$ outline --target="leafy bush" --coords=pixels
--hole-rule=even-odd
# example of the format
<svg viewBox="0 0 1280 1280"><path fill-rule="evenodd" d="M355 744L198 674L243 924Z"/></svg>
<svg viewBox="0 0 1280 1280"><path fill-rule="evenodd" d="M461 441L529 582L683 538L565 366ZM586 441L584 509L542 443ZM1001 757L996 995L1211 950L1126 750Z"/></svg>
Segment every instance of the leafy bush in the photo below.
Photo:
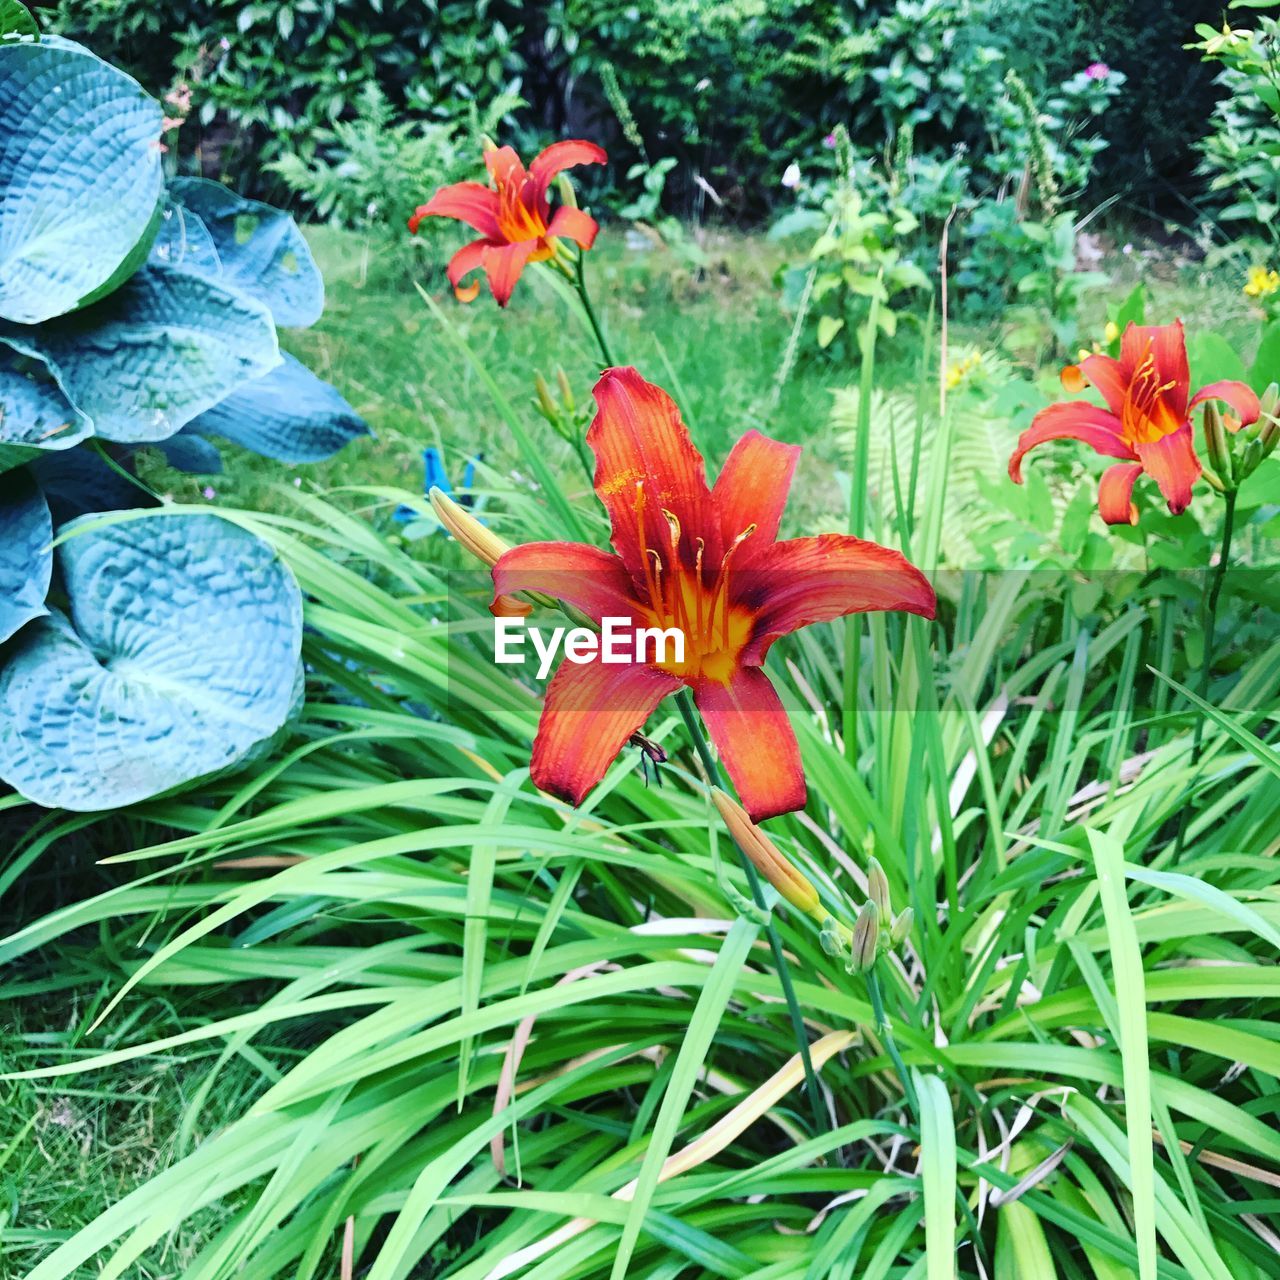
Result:
<svg viewBox="0 0 1280 1280"><path fill-rule="evenodd" d="M1217 81L1227 92L1214 108L1210 131L1201 143L1202 171L1211 176L1210 191L1223 193L1227 203L1220 209L1219 217L1280 244L1276 222L1280 212L1280 21L1260 15L1256 29L1215 29L1203 23L1196 27L1201 39L1196 46L1207 58L1223 65Z"/></svg>
<svg viewBox="0 0 1280 1280"><path fill-rule="evenodd" d="M160 504L135 475L139 449L155 446L179 469L216 472L221 463L214 436L293 462L326 457L366 427L336 391L279 350L275 325L309 325L321 315L324 289L306 243L289 216L202 179L163 182L160 147L161 109L132 79L72 41L29 35L0 42L0 136L17 141L0 152L0 644L0 778L32 800L77 810L131 803L245 759L281 726L298 697L301 607L295 582L258 539L214 516L162 511L123 526L111 512Z"/></svg>
<svg viewBox="0 0 1280 1280"><path fill-rule="evenodd" d="M377 86L396 110L450 122L466 120L474 104L485 105L518 88L523 63L517 47L521 0L481 0L477 4L424 4L417 0L324 0L303 4L290 0L178 0L167 8L163 24L144 7L116 0L86 5L73 0L60 0L52 24L60 31L110 50L154 92L180 80L193 90L195 112L178 139L184 155L200 150L203 163L251 194L278 194L264 188L263 162L296 153L308 164L325 145L322 132L356 116L367 86Z"/></svg>
<svg viewBox="0 0 1280 1280"><path fill-rule="evenodd" d="M521 102L514 94L500 93L483 113L473 107L467 119L402 119L379 85L370 81L359 92L353 118L315 129L310 157L292 150L264 166L279 175L289 190L306 200L319 216L345 228L392 231L402 240L407 213L436 187L466 178L474 169L479 136L496 132L497 124Z"/></svg>

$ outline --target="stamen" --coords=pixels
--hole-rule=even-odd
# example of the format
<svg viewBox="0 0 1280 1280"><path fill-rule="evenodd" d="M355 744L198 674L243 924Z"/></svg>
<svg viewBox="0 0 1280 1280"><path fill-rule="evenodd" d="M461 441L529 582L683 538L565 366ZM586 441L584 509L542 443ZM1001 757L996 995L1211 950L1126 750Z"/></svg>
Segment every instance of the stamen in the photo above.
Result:
<svg viewBox="0 0 1280 1280"><path fill-rule="evenodd" d="M739 546L756 531L758 524L752 523L735 538L723 556L711 605L710 628L714 629L716 611L723 601L722 644L726 649L729 645L729 628L730 612L728 587L729 583L729 561Z"/></svg>
<svg viewBox="0 0 1280 1280"><path fill-rule="evenodd" d="M644 514L646 503L643 480L637 480L635 487L634 509L637 520L637 540L641 553L651 605L656 609L662 607L662 600L660 590L661 568L661 556L648 546L645 525ZM650 555L654 556L657 566L656 576L647 561Z"/></svg>

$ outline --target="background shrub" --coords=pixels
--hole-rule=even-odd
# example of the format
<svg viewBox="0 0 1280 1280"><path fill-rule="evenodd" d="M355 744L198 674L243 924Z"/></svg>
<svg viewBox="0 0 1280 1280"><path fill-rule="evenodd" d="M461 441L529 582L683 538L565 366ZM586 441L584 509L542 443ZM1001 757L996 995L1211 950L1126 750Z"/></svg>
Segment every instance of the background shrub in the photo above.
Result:
<svg viewBox="0 0 1280 1280"><path fill-rule="evenodd" d="M620 174L636 162L677 161L663 191L666 210L681 215L708 212L707 182L723 203L716 215L747 223L771 212L785 166L843 123L856 144L881 153L903 129L912 132L916 153L961 149L975 165L997 148L990 116L1010 67L1024 78L1038 102L1089 64L1101 60L1127 77L1126 93L1108 107L1095 132L1109 147L1094 171L1089 200L1120 194L1148 212L1186 218L1186 202L1174 189L1195 167L1188 155L1222 89L1188 43L1198 14L1148 0L1122 6L1103 0L1064 0L1050 10L1013 0L871 0L857 8L831 0L675 0L662 4L615 0L479 0L475 3L409 0L174 0L161 23L153 10L119 0L56 0L44 22L126 67L157 95L183 83L192 90L192 115L173 140L182 162L264 198L282 199L287 187L280 169L263 170L260 163L295 155L303 167L330 162L342 144L335 126L358 118L373 84L397 118L463 125L518 93L525 104L507 120L512 134L590 132L611 146ZM630 134L618 120L601 76L611 67L632 114Z"/></svg>

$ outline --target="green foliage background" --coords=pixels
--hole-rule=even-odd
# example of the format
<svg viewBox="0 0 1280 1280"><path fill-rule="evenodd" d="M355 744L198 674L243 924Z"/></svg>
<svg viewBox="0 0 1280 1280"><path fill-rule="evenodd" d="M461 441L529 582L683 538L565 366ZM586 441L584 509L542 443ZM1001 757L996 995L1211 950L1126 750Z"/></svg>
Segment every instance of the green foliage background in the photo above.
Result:
<svg viewBox="0 0 1280 1280"><path fill-rule="evenodd" d="M291 150L314 149L314 132L354 115L361 89L376 83L394 108L425 119L453 119L515 87L526 101L512 122L525 134L588 132L607 141L619 164L637 159L635 146L623 138L601 87L599 67L613 65L648 151L686 162L668 186L668 205L685 214L701 199L694 170L726 196L737 217L751 219L769 211L785 164L843 121L859 145L880 149L905 122L914 123L921 144L981 151L986 144L980 104L1011 66L1039 93L1097 59L1125 72L1128 92L1101 127L1111 146L1096 177L1096 194L1125 193L1145 208L1186 213L1171 186L1188 175L1190 147L1202 134L1216 95L1212 71L1181 45L1194 38L1194 22L1214 15L1156 1L1066 0L1050 7L1009 0L871 0L863 5L795 0L582 0L449 2L442 0L177 0L160 11L121 0L59 0L43 21L124 66L155 92L183 79L196 85L198 117L181 132L181 150L196 163L252 194L280 197L279 182L260 165Z"/></svg>

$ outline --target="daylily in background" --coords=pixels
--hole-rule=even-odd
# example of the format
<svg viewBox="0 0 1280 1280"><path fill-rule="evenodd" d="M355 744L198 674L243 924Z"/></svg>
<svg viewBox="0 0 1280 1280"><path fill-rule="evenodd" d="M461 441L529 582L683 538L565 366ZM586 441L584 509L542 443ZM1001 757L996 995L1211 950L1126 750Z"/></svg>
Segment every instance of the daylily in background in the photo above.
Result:
<svg viewBox="0 0 1280 1280"><path fill-rule="evenodd" d="M1244 426L1256 421L1260 412L1258 397L1245 383L1228 380L1211 383L1191 396L1188 360L1182 322L1161 326L1128 325L1122 335L1120 359L1097 353L1063 370L1062 381L1067 390L1078 393L1090 382L1102 395L1106 408L1084 401L1055 404L1041 411L1020 437L1009 464L1010 478L1022 484L1021 462L1027 451L1048 440L1075 439L1090 445L1098 454L1125 460L1103 472L1099 488L1099 511L1108 524L1136 524L1137 511L1131 499L1134 482L1144 472L1155 481L1173 514L1181 514L1191 502L1192 487L1203 471L1195 450L1190 415L1196 404L1217 399L1229 405Z"/></svg>
<svg viewBox="0 0 1280 1280"><path fill-rule="evenodd" d="M475 182L462 182L442 187L408 219L409 231L416 234L424 217L437 216L460 219L481 234L453 255L446 272L460 302L471 302L479 292L479 280L463 286L462 281L472 270L483 269L498 305L505 306L527 262L542 261L554 256L556 238L573 239L583 250L590 249L599 228L587 213L563 203L552 214L547 196L548 185L562 170L584 164L604 164L607 159L604 149L584 140L565 140L549 146L533 160L527 171L511 146L488 149L483 157L493 186Z"/></svg>
<svg viewBox="0 0 1280 1280"><path fill-rule="evenodd" d="M807 797L799 747L780 699L761 667L774 640L799 628L864 611L901 610L933 618L936 601L930 583L900 553L846 534L776 540L799 450L751 430L737 442L713 488L707 485L704 464L670 396L629 368L607 369L594 389L598 411L585 439L596 458L594 487L610 518L613 553L588 545L559 542L524 544L504 553L491 570L497 596L529 590L565 601L599 624L605 617L629 619L634 627L677 628L685 637L684 662L643 663L563 662L549 684L530 765L535 785L576 805L598 783L621 748L667 695L688 686L747 811L755 821L802 808Z"/></svg>

